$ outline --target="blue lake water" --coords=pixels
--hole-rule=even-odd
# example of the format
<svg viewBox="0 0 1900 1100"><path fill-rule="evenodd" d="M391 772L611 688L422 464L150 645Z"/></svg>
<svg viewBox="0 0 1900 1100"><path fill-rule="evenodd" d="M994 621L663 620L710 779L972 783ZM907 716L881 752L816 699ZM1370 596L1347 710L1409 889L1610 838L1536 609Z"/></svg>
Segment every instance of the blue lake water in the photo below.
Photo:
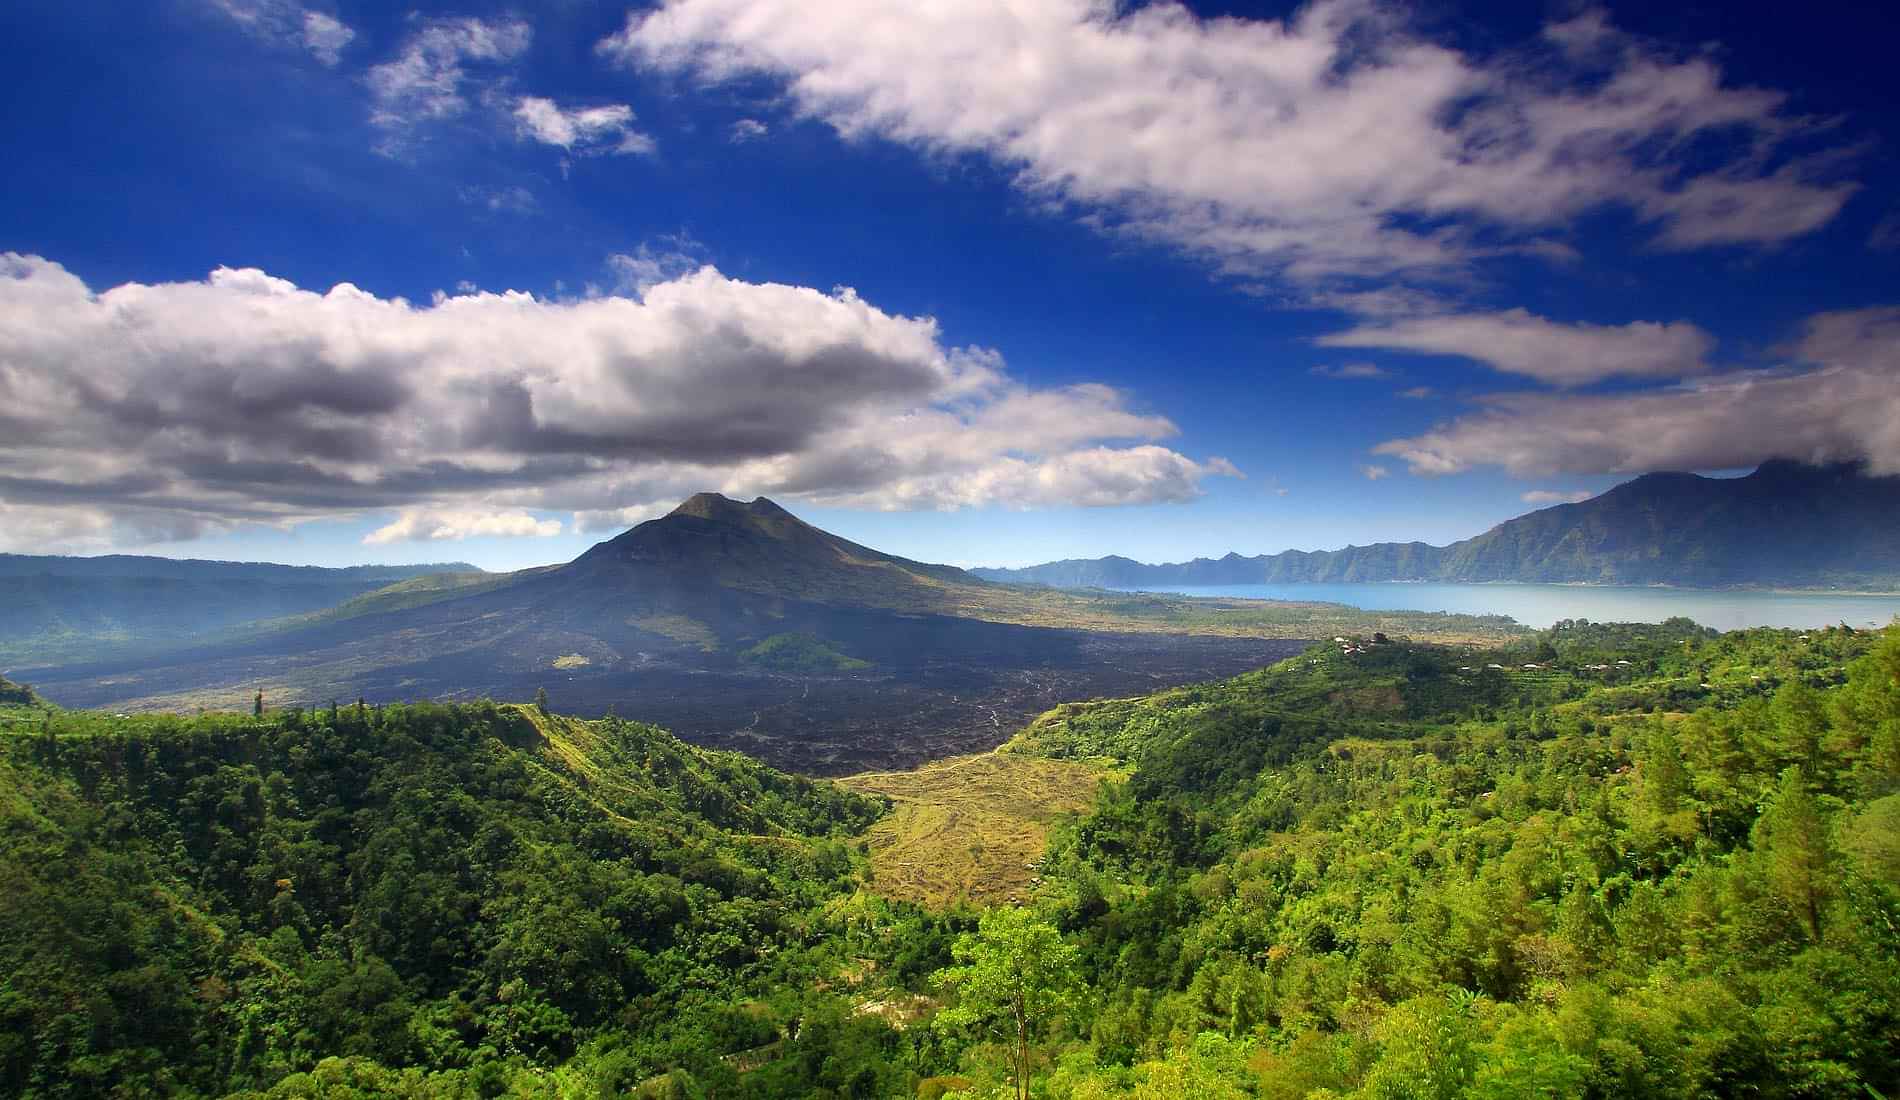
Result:
<svg viewBox="0 0 1900 1100"><path fill-rule="evenodd" d="M1856 628L1888 625L1900 612L1900 596L1882 596L1540 584L1312 583L1211 586L1155 586L1145 590L1189 595L1334 602L1371 610L1407 610L1506 615L1527 626L1543 629L1562 619L1582 618L1602 622L1658 622L1681 615L1719 631L1758 626L1813 628L1845 622Z"/></svg>

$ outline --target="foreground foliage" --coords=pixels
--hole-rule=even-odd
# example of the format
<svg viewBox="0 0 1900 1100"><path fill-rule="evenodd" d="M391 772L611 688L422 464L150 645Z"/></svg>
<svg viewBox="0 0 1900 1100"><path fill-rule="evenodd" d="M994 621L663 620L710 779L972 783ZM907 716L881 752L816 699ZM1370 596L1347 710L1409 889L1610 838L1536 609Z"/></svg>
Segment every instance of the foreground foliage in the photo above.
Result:
<svg viewBox="0 0 1900 1100"><path fill-rule="evenodd" d="M696 751L657 729L626 722L579 723L514 706L335 706L317 713L130 718L52 711L29 714L32 731L9 739L0 778L0 1094L33 1096L214 1095L253 1088L282 1096L377 1094L487 1096L576 1082L607 1096L676 1070L709 1085L738 1079L728 1054L768 1047L755 1063L819 1049L828 1063L794 1071L805 1082L864 1074L872 1084L905 1087L886 1053L890 1030L813 990L813 976L835 970L843 940L824 931L821 908L855 886L855 854L844 840L878 815L878 804L835 787L773 772L739 756ZM804 1043L777 1046L786 1019L801 1019Z"/></svg>
<svg viewBox="0 0 1900 1100"><path fill-rule="evenodd" d="M940 765L927 782L869 776L919 807L995 801L1055 766L1106 779L1087 813L1039 820L1052 836L1018 907L932 913L876 896L864 852L893 821L880 801L688 746L649 726L488 704L129 719L11 705L0 774L0 1093L26 1095L1000 1097L1814 1097L1891 1095L1900 1079L1900 630L1712 633L1681 620L1657 627L1569 623L1497 650L1347 638L1231 681L1057 709L981 764ZM970 845L968 830L941 828L939 845Z"/></svg>
<svg viewBox="0 0 1900 1100"><path fill-rule="evenodd" d="M1080 946L1097 1004L1046 1075L1048 1096L1474 1097L1887 1095L1900 1079L1900 629L1881 639L1850 631L1709 633L1678 622L1648 629L1567 623L1517 650L1482 653L1350 641L1235 681L1137 700L1070 708L1024 733L1019 749L1132 760L1134 774L1054 844L1046 911Z"/></svg>

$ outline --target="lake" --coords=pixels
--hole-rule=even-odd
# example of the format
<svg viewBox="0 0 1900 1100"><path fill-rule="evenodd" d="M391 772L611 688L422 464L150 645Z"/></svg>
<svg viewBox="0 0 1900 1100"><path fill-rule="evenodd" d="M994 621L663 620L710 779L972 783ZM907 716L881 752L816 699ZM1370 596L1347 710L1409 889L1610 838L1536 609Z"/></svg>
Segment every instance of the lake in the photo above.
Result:
<svg viewBox="0 0 1900 1100"><path fill-rule="evenodd" d="M1582 618L1602 622L1659 622L1679 615L1722 631L1758 626L1814 628L1845 622L1852 627L1885 626L1900 614L1900 596L1867 595L1534 584L1312 583L1209 586L1153 586L1141 590L1200 596L1335 602L1370 610L1408 610L1507 615L1526 626L1543 629L1562 619Z"/></svg>

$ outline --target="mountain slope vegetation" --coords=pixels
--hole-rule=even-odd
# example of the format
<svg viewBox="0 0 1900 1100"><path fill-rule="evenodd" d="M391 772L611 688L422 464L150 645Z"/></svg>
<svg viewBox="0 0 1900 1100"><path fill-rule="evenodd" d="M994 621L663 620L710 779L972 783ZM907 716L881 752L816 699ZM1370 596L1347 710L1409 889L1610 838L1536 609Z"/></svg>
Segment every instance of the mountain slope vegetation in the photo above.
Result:
<svg viewBox="0 0 1900 1100"><path fill-rule="evenodd" d="M1179 1097L1799 1097L1891 1094L1900 1075L1900 629L1713 633L1681 619L1661 626L1566 623L1498 649L1347 638L1234 679L1056 708L982 762L854 780L903 808L687 746L651 726L486 703L132 718L14 706L0 753L0 1088L22 1095L857 1097L989 1099L1019 1092L1055 1100ZM1050 845L1033 861L1011 839L991 852L1033 864L1019 906L931 911L880 896L942 887L928 876L883 887L873 846L966 875L982 866L932 856L974 839L944 817L1060 791L1071 812L1030 816ZM1007 985L1024 979L1037 1010L1011 1025Z"/></svg>
<svg viewBox="0 0 1900 1100"><path fill-rule="evenodd" d="M1731 587L1858 587L1900 590L1900 477L1871 477L1855 466L1815 467L1776 460L1741 478L1708 478L1686 473L1655 473L1634 479L1586 501L1546 508L1506 522L1476 537L1439 548L1418 541L1246 557L1239 555L1154 566L1119 557L1055 562L1021 569L980 569L973 572L990 580L1069 587L1116 587L1422 581L1455 583L1522 582Z"/></svg>
<svg viewBox="0 0 1900 1100"><path fill-rule="evenodd" d="M254 1088L304 1096L321 1061L374 1094L403 1081L434 1096L493 1096L551 1066L583 1061L592 1088L626 1087L685 1066L710 1082L734 1076L723 1056L776 1041L783 1014L839 1012L822 997L781 999L836 965L813 928L825 904L854 888L854 854L843 841L879 815L879 804L836 787L774 772L740 756L696 750L654 728L615 719L584 723L525 707L478 703L134 719L42 710L0 747L0 1018L0 1092L20 1096L217 1095Z"/></svg>
<svg viewBox="0 0 1900 1100"><path fill-rule="evenodd" d="M1900 1081L1900 982L1890 964L1900 940L1900 630L1711 634L1682 619L1657 628L1566 623L1514 649L1485 651L1364 643L1328 646L1237 680L1058 710L1022 733L1011 752L1121 762L1131 774L1052 843L1040 900L1049 919L1070 933L1095 999L1047 1054L1048 1096L1887 1096Z"/></svg>

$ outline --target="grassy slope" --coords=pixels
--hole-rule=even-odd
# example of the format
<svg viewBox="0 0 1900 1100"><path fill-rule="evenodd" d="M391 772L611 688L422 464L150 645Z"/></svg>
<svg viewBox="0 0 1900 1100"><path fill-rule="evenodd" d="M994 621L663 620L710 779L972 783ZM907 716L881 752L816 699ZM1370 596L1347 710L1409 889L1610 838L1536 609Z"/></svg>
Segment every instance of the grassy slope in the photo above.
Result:
<svg viewBox="0 0 1900 1100"><path fill-rule="evenodd" d="M846 788L891 799L895 810L867 830L876 892L888 897L941 908L962 903L993 904L1028 894L1035 874L1032 865L1042 857L1051 823L1064 814L1087 809L1107 771L1094 765L995 752L937 762L912 771L867 773L839 780Z"/></svg>

